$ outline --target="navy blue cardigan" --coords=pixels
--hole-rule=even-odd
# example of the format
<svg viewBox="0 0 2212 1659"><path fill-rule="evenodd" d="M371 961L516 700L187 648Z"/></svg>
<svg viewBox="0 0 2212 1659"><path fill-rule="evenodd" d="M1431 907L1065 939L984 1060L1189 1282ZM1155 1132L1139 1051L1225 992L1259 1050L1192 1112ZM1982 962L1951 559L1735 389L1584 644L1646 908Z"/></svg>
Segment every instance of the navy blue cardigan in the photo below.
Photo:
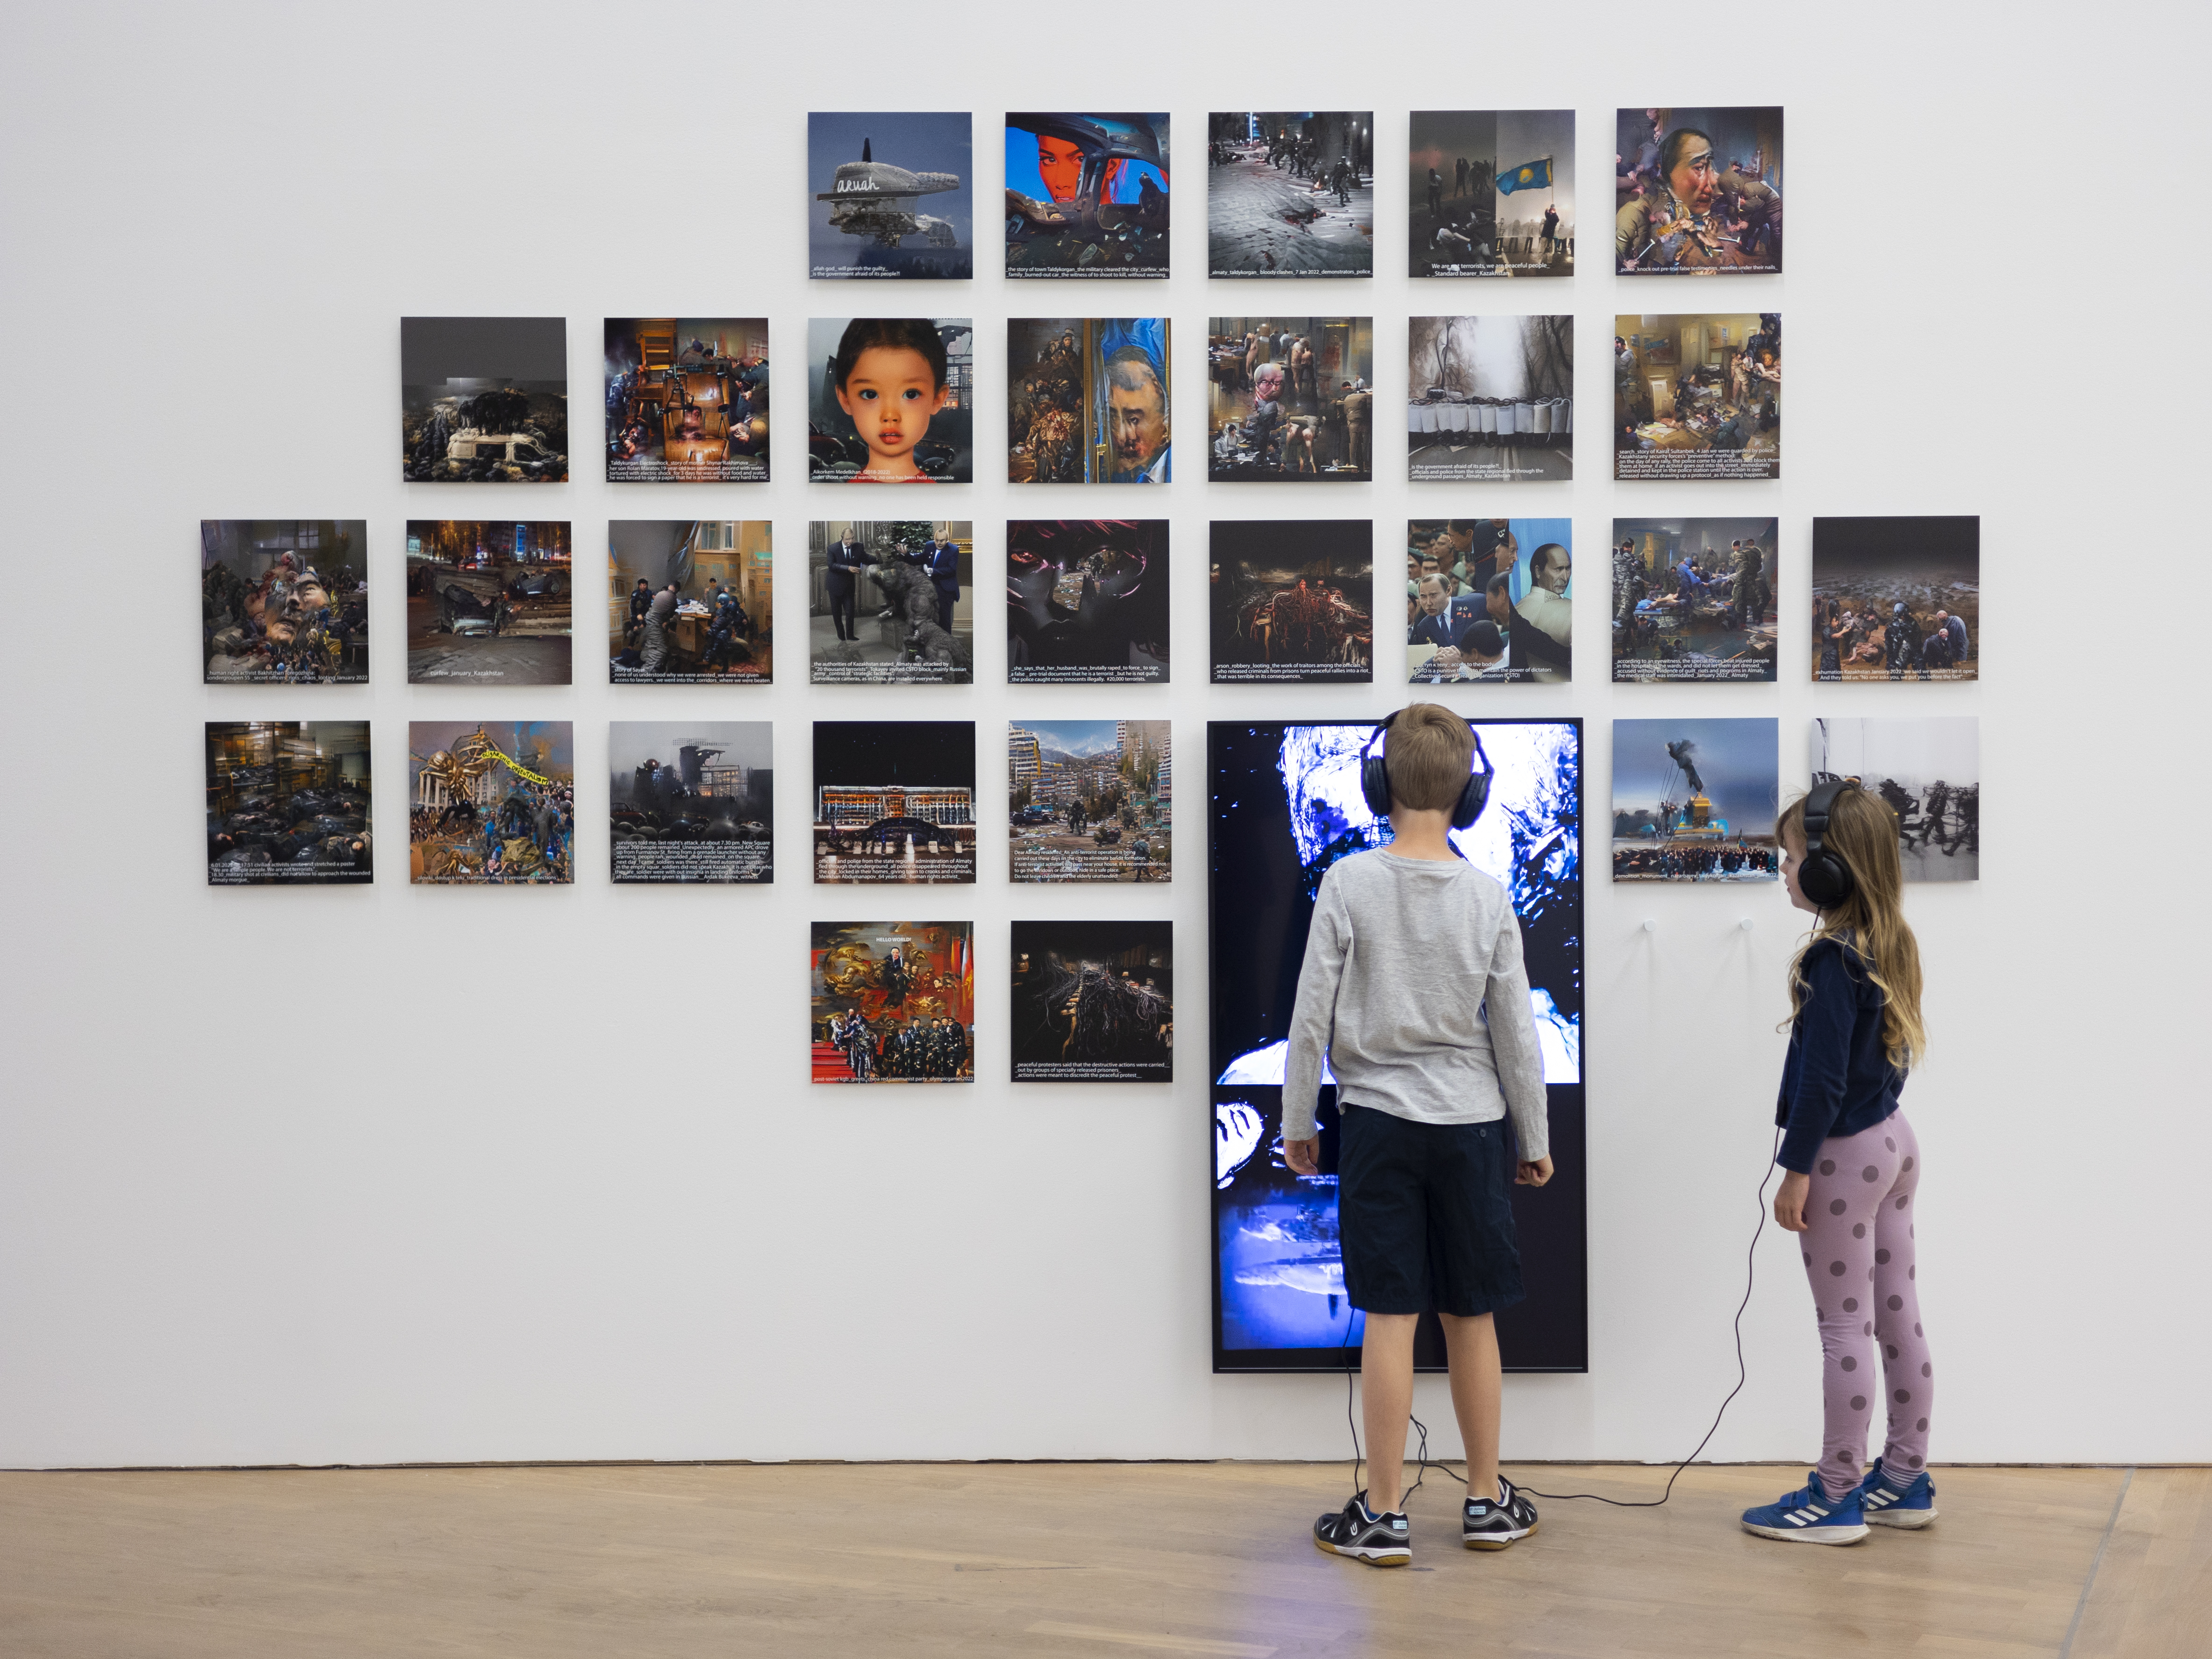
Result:
<svg viewBox="0 0 2212 1659"><path fill-rule="evenodd" d="M1809 1174L1822 1140L1859 1133L1895 1113L1906 1076L1887 1059L1882 1041L1883 994L1854 953L1833 938L1819 940L1806 951L1801 968L1810 991L1792 1026L1774 1121L1786 1127L1777 1161L1786 1170Z"/></svg>

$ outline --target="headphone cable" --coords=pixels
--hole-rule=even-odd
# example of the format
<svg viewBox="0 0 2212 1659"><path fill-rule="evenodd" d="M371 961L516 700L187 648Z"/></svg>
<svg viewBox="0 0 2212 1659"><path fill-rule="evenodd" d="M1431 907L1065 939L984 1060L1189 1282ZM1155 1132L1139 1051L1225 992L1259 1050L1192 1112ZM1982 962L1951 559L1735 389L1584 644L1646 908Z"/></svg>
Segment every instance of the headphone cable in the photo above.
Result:
<svg viewBox="0 0 2212 1659"><path fill-rule="evenodd" d="M1783 1129L1778 1126L1771 1155L1758 1189L1759 1218L1747 1251L1747 1285L1733 1321L1735 1348L1739 1368L1737 1382L1724 1397L1706 1434L1689 1455L1675 1465L1660 1498L1654 1500L1622 1500L1593 1493L1551 1493L1516 1484L1516 1489L1551 1501L1592 1501L1622 1508L1658 1507L1666 1504L1681 1472L1694 1462L1717 1431L1726 1411L1747 1382L1747 1367L1743 1351L1741 1324L1755 1285L1755 1251L1768 1215L1765 1194L1778 1158ZM1401 1507L1419 1488L1427 1470L1433 1468L1467 1486L1468 1481L1443 1463L1434 1462L1428 1457L1426 1426L1409 1413L1409 1422L1419 1434L1417 1479L1401 1499ZM1352 1420L1352 1370L1348 1356L1349 1317L1345 1339L1348 1425ZM1356 1488L1361 1456L1356 1426L1352 1431L1355 1451L1354 1484Z"/></svg>

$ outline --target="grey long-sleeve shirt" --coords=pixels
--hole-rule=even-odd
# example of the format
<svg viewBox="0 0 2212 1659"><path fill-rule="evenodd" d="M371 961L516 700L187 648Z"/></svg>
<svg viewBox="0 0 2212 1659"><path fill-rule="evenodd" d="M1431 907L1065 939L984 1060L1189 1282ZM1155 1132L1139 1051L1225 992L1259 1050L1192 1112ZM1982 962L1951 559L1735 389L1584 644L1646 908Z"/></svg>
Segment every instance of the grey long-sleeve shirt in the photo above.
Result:
<svg viewBox="0 0 2212 1659"><path fill-rule="evenodd" d="M1301 971L1289 1040L1282 1115L1285 1139L1310 1138L1323 1054L1337 1080L1340 1101L1416 1121L1446 1124L1492 1121L1510 1114L1524 1160L1549 1156L1546 1093L1517 921L1501 884L1464 861L1413 860L1378 849L1344 858L1329 868L1320 886Z"/></svg>

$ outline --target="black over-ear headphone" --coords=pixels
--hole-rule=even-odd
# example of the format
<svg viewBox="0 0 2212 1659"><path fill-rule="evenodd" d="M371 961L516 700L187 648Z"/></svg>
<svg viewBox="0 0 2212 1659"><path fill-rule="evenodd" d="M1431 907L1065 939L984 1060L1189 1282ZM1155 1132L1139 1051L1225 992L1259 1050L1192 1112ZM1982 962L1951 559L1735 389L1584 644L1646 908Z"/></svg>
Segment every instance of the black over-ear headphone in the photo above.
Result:
<svg viewBox="0 0 2212 1659"><path fill-rule="evenodd" d="M1832 909L1849 901L1857 887L1855 874L1841 855L1822 845L1834 802L1843 792L1860 787L1856 780L1842 779L1822 782L1815 787L1804 800L1802 819L1807 853L1797 872L1797 885L1804 896L1823 910Z"/></svg>
<svg viewBox="0 0 2212 1659"><path fill-rule="evenodd" d="M1395 711L1376 727L1362 749L1360 761L1360 785L1363 799L1378 818L1388 816L1393 801L1382 746L1383 738L1397 717ZM1449 823L1453 830L1465 830L1474 823L1485 808L1493 775L1477 731L1470 725L1474 755L1482 769L1472 772L1452 809Z"/></svg>

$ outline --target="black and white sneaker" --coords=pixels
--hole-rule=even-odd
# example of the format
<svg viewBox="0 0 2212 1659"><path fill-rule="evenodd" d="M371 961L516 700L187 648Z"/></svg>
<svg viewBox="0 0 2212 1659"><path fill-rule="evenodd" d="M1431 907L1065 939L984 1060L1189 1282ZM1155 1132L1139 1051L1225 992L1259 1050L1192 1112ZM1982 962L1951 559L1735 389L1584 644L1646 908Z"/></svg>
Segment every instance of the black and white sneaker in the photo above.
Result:
<svg viewBox="0 0 2212 1659"><path fill-rule="evenodd" d="M1532 1503L1510 1481L1500 1476L1498 1498L1492 1498L1468 1496L1462 1508L1462 1541L1467 1548L1499 1551L1538 1530L1540 1518Z"/></svg>
<svg viewBox="0 0 2212 1659"><path fill-rule="evenodd" d="M1407 1566L1410 1562L1408 1518L1403 1511L1376 1513L1368 1508L1364 1490L1346 1504L1341 1511L1320 1516L1314 1524L1314 1540L1322 1551L1354 1558L1377 1567Z"/></svg>

